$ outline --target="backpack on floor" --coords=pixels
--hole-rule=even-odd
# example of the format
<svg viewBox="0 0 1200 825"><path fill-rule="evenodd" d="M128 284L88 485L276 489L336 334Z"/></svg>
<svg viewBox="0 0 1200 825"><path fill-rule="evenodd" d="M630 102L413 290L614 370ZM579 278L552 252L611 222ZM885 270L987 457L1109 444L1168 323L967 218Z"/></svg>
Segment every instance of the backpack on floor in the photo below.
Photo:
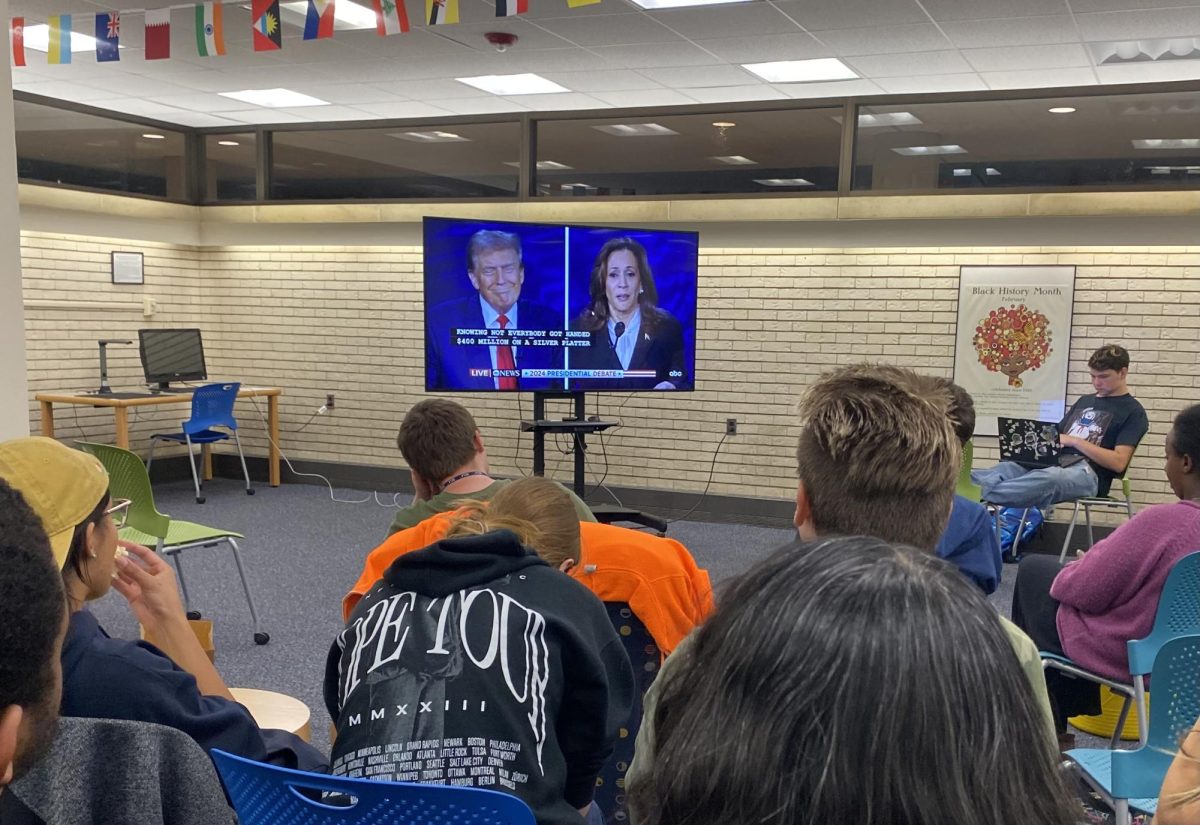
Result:
<svg viewBox="0 0 1200 825"><path fill-rule="evenodd" d="M1015 535L1025 509L1018 507L1003 508L1000 512L1000 531L1001 551L1006 554L1011 553L1014 543ZM1025 545L1032 539L1045 520L1042 511L1037 508L1030 508L1025 517L1025 523L1020 538L1020 544Z"/></svg>

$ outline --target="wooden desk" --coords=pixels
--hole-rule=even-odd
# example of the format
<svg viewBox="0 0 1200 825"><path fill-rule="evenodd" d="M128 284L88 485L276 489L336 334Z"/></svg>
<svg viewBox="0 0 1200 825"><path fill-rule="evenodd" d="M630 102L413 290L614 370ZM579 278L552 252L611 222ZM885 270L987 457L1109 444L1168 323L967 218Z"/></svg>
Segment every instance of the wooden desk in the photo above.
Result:
<svg viewBox="0 0 1200 825"><path fill-rule="evenodd" d="M116 446L129 450L128 409L134 407L168 404L190 404L192 396L188 393L172 393L168 392L131 398L118 398L95 395L47 392L36 394L35 398L41 405L42 436L54 437L55 428L53 404L72 404L93 407L111 407L115 413ZM276 488L280 483L280 438L278 400L283 391L276 387L252 387L244 386L239 389L238 397L266 397L268 402L269 466L269 484Z"/></svg>
<svg viewBox="0 0 1200 825"><path fill-rule="evenodd" d="M230 692L238 703L243 705L250 713L260 728L284 730L294 734L306 742L311 741L310 710L304 703L293 697L273 691L245 688L230 688Z"/></svg>

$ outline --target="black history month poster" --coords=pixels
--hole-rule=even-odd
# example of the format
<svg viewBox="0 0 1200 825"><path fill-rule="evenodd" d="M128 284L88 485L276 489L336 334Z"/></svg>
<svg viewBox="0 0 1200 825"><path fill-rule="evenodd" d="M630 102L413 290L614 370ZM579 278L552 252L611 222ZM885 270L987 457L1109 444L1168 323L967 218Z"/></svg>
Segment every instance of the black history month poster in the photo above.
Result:
<svg viewBox="0 0 1200 825"><path fill-rule="evenodd" d="M973 396L977 417L977 435L997 435L997 416L1058 422L1064 414L1071 329L1075 268L1071 266L963 266L960 270L960 283L955 357L954 380Z"/></svg>

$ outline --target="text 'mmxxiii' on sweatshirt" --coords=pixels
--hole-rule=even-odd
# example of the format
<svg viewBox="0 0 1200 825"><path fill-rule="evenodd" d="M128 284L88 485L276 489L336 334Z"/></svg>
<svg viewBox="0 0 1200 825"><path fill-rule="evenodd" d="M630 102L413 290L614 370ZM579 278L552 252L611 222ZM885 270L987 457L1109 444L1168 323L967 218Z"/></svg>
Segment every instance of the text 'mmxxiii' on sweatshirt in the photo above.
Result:
<svg viewBox="0 0 1200 825"><path fill-rule="evenodd" d="M327 656L324 699L337 728L332 773L348 776L480 787L512 793L530 804L540 825L579 825L578 809L591 802L596 777L612 750L619 728L627 723L634 686L629 660L601 602L581 584L542 561L507 530L481 536L446 539L398 558L356 606Z"/></svg>

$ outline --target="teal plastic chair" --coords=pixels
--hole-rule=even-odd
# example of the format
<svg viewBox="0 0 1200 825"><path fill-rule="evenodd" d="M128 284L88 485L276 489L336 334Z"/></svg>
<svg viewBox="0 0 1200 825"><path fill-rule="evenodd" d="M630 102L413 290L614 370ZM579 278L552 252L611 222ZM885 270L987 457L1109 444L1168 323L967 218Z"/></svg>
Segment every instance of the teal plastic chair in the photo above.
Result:
<svg viewBox="0 0 1200 825"><path fill-rule="evenodd" d="M189 617L199 617L190 608L190 600L180 560L181 551L224 544L230 546L252 618L255 642L261 645L269 642L269 634L261 630L258 616L235 539L245 538L240 533L175 519L157 511L147 469L138 456L127 450L113 446L77 441L78 448L95 456L104 466L109 474L110 492L114 498L130 499L131 503L119 532L119 538L155 548L158 553L170 557L175 565Z"/></svg>
<svg viewBox="0 0 1200 825"><path fill-rule="evenodd" d="M1144 747L1148 741L1148 728L1145 717L1145 677L1155 665L1155 657L1166 643L1181 636L1200 636L1200 551L1181 557L1171 569L1160 596L1151 633L1143 639L1128 641L1127 646L1132 683L1128 684L1113 680L1085 669L1068 658L1041 651L1043 668L1058 670L1073 676L1105 685L1125 698L1110 744L1112 748L1116 747L1131 706L1136 708L1140 745ZM1159 695L1159 684L1155 679L1155 695ZM1154 704L1162 704L1171 694L1164 694L1164 699Z"/></svg>
<svg viewBox="0 0 1200 825"><path fill-rule="evenodd" d="M214 748L211 755L242 825L366 825L370 823L438 823L442 825L535 825L535 818L529 807L516 796L483 788L360 779L312 773L257 762Z"/></svg>
<svg viewBox="0 0 1200 825"><path fill-rule="evenodd" d="M1064 754L1076 765L1082 778L1113 808L1116 825L1130 825L1132 809L1154 814L1157 808L1159 791L1183 733L1190 729L1200 715L1200 635L1179 636L1166 642L1158 650L1152 666L1152 679L1156 700L1150 709L1149 736L1141 748L1131 751L1096 749L1073 749Z"/></svg>

